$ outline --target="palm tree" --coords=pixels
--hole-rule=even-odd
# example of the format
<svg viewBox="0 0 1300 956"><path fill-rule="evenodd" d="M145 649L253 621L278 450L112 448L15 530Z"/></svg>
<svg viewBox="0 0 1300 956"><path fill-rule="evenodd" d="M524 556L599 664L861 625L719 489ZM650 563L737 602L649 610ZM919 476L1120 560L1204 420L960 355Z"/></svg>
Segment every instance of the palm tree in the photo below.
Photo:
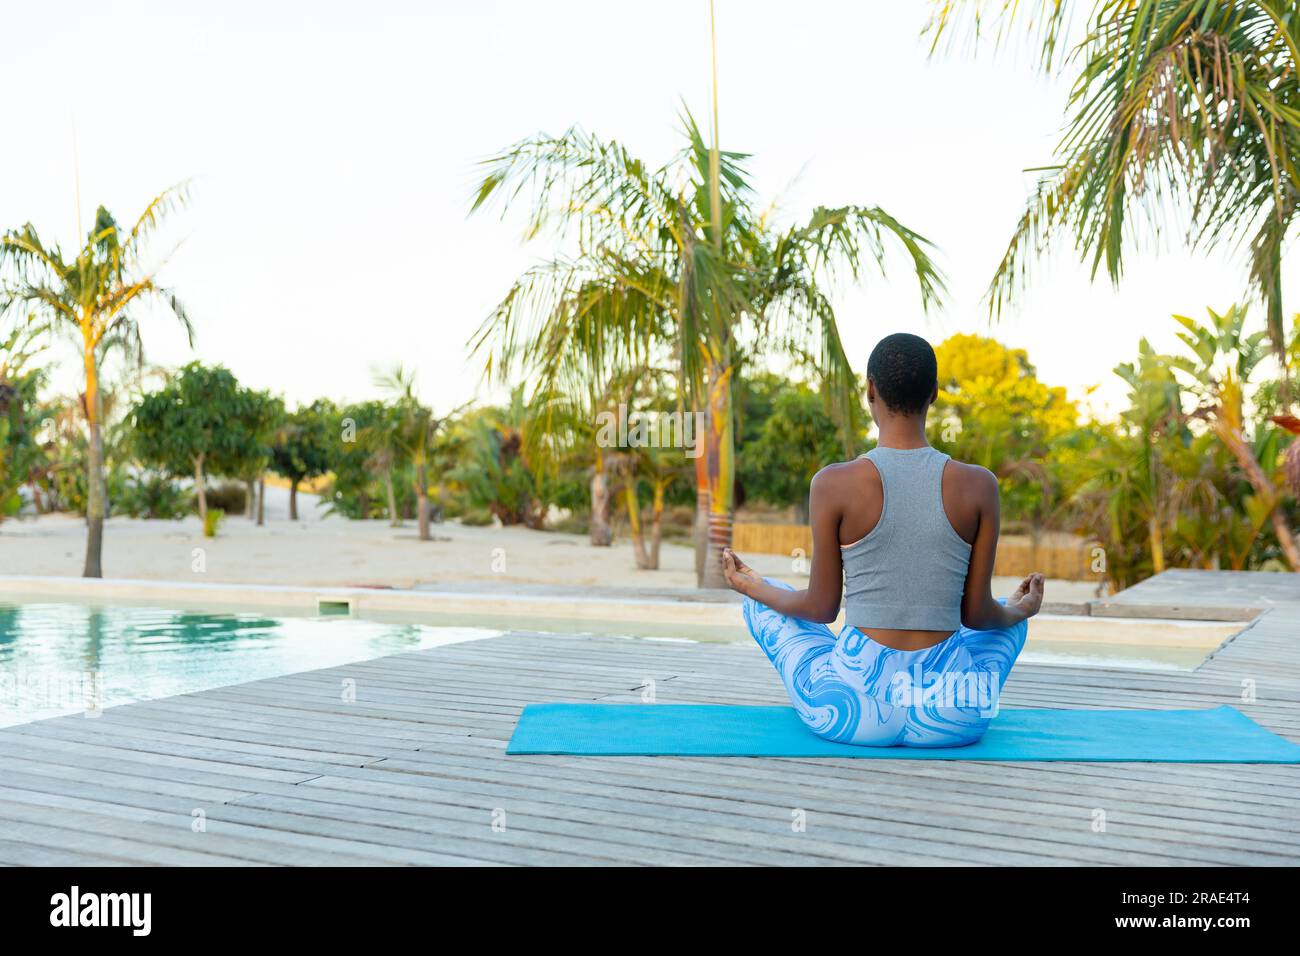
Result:
<svg viewBox="0 0 1300 956"><path fill-rule="evenodd" d="M400 460L400 448L393 439L394 433L391 429L385 428L374 448L368 463L370 469L382 473L384 483L386 504L390 527L400 527L403 523L398 511L394 477L394 471Z"/></svg>
<svg viewBox="0 0 1300 956"><path fill-rule="evenodd" d="M1293 571L1300 571L1300 553L1283 509L1281 489L1266 473L1257 457L1254 445L1244 434L1245 391L1251 375L1266 354L1266 332L1246 334L1245 329L1246 309L1235 306L1220 315L1208 309L1210 321L1204 325L1184 316L1173 316L1185 331L1178 334L1191 356L1173 356L1166 359L1172 369L1185 374L1189 381L1187 390L1200 401L1193 415L1203 420L1233 457L1255 493L1256 501L1271 522L1282 551Z"/></svg>
<svg viewBox="0 0 1300 956"><path fill-rule="evenodd" d="M731 389L743 342L752 337L766 352L783 351L799 358L817 355L825 386L841 410L857 408L857 380L841 344L835 313L823 289L839 273L858 281L870 264L884 272L888 243L896 243L910 260L926 308L937 302L943 284L925 239L878 207L817 208L807 222L778 231L753 205L743 154L710 149L689 113L685 113L683 150L661 168L650 167L619 145L574 128L557 137L543 135L526 139L489 160L472 209L526 199L530 208L528 237L549 229L576 242L576 252L531 269L518 279L470 343L475 351L488 353L488 375L525 371L539 390L575 392L592 369L625 371L645 364L649 355L671 355L682 403L705 411L707 424L697 477L700 505L707 505L708 555L701 572L701 586L722 587L720 553L730 542L734 484L734 441Z"/></svg>
<svg viewBox="0 0 1300 956"><path fill-rule="evenodd" d="M668 489L685 471L680 456L672 455L668 449L654 446L634 447L610 455L610 471L619 478L624 507L627 516L634 557L638 570L659 570L663 517ZM648 545L641 515L640 490L641 484L649 485L651 503Z"/></svg>
<svg viewBox="0 0 1300 956"><path fill-rule="evenodd" d="M638 309L646 310L646 319L654 322L657 306L635 290L622 288L604 276L586 279L554 304L558 324L586 325L589 330L579 334L597 346L558 356L563 374L553 375L527 398L530 420L526 455L535 464L538 479L557 476L561 470L582 469L588 473L590 504L589 539L593 547L610 547L614 538L610 515L614 494L612 486L618 462L616 451L601 440L600 418L619 415L620 406L625 407L646 375L660 376L661 370L650 366L649 350L652 335L635 340L632 348L612 357L605 351L599 329Z"/></svg>
<svg viewBox="0 0 1300 956"><path fill-rule="evenodd" d="M415 374L398 364L388 371L376 374L374 382L394 395L396 406L394 443L400 456L411 464L413 471L413 489L416 495L419 540L432 541L429 493L429 467L436 454L435 443L441 430L462 408L457 408L447 415L439 417L419 400L415 385ZM390 512L390 522L395 514L395 509ZM390 495L390 509L394 502Z"/></svg>
<svg viewBox="0 0 1300 956"><path fill-rule="evenodd" d="M589 475L591 512L589 535L592 546L610 547L614 538L609 516L613 502L620 494L628 516L633 549L638 569L657 570L666 490L679 476L682 464L681 455L650 441L644 445L635 437L622 447L613 436L619 429L635 431L637 422L671 422L673 401L663 401L670 394L671 372L647 365L604 379L593 370L586 382L587 392L574 396L561 394L533 396L526 451L542 486L546 479L580 471ZM651 541L647 550L641 524L637 493L642 482L650 486L652 500Z"/></svg>
<svg viewBox="0 0 1300 956"><path fill-rule="evenodd" d="M390 527L401 527L402 521L398 508L393 473L405 465L404 450L399 440L405 408L400 403L374 402L368 407L372 418L364 424L359 437L367 454L365 467L368 472L382 476Z"/></svg>
<svg viewBox="0 0 1300 956"><path fill-rule="evenodd" d="M117 340L139 348L140 336L136 310L153 301L161 301L183 325L192 346L193 328L183 306L172 291L157 284L156 273L143 268L142 259L148 241L169 214L186 201L183 185L166 190L153 199L130 230L125 232L103 206L98 209L92 230L74 260L66 260L57 245L45 244L31 223L0 236L0 268L5 280L0 297L0 310L18 305L35 310L55 326L65 328L77 335L83 356L85 413L89 435L87 458L87 544L83 576L101 577L102 534L106 507L99 370L100 349Z"/></svg>
<svg viewBox="0 0 1300 956"><path fill-rule="evenodd" d="M1125 491L1135 500L1145 520L1153 573L1158 574L1165 570L1164 526L1172 525L1177 511L1171 507L1173 480L1163 451L1172 441L1190 440L1181 403L1182 392L1169 364L1153 351L1146 339L1141 339L1137 363L1122 363L1114 371L1130 388L1129 408L1122 417L1129 433L1127 442L1119 443L1128 454L1122 454L1102 472L1118 479L1107 489L1113 499L1106 505L1113 514L1125 507Z"/></svg>
<svg viewBox="0 0 1300 956"><path fill-rule="evenodd" d="M466 415L450 441L444 447L443 460L453 460L457 463L444 474L462 487L473 507L485 509L504 526L523 524L533 530L541 530L548 515L552 489L548 464L534 459L540 449L545 449L551 437L541 430L537 404L527 401L523 385L512 389L508 402L500 406L482 407ZM554 454L548 449L543 452L548 457Z"/></svg>
<svg viewBox="0 0 1300 956"><path fill-rule="evenodd" d="M1144 225L1157 235L1171 210L1185 220L1191 246L1208 251L1244 245L1248 251L1250 286L1266 304L1268 333L1277 357L1286 369L1280 268L1282 251L1300 209L1300 54L1300 7L1267 0L1093 0L1087 27L1077 44L1069 40L1077 4L1051 0L1034 3L969 0L934 0L935 12L928 27L937 45L944 34L992 34L1000 41L1014 30L1026 29L1040 46L1042 67L1050 70L1068 62L1074 77L1066 127L1053 164L1044 171L990 284L987 302L995 315L1025 286L1031 264L1061 232L1072 237L1082 259L1117 283L1122 275L1124 253Z"/></svg>

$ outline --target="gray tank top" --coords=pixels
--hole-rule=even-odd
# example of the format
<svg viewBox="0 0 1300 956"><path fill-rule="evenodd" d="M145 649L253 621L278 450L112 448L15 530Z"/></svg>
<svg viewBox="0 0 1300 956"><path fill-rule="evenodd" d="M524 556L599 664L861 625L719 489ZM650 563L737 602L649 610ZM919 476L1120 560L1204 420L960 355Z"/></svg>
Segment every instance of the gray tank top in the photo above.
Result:
<svg viewBox="0 0 1300 956"><path fill-rule="evenodd" d="M862 539L841 549L845 586L846 623L859 628L954 631L961 625L960 610L972 547L959 536L947 518L942 501L942 474L950 456L930 447L907 449L877 447L864 456L874 464L882 480L883 504L877 525Z"/></svg>

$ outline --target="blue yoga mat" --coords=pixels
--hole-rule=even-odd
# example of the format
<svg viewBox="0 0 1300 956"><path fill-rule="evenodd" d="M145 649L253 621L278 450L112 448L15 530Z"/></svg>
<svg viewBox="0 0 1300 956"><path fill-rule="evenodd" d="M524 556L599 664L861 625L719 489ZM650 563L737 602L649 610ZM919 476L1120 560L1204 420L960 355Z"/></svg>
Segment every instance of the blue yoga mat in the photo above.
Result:
<svg viewBox="0 0 1300 956"><path fill-rule="evenodd" d="M1300 746L1272 733L1228 705L1206 710L1102 710L1002 709L980 741L969 746L947 748L865 747L829 742L810 733L790 707L651 704L542 703L526 706L507 749L507 754L738 756L771 757L813 757L1001 761L1065 761L1234 763L1300 763Z"/></svg>

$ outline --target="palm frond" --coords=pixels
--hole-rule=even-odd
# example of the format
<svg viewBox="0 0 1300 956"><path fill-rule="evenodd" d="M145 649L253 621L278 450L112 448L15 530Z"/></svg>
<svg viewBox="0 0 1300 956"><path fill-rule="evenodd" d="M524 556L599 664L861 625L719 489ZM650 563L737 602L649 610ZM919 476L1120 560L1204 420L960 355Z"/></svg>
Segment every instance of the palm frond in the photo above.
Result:
<svg viewBox="0 0 1300 956"><path fill-rule="evenodd" d="M184 199L183 187L173 187L153 199L123 244L114 216L100 206L85 244L73 262L65 262L57 247L46 247L31 224L0 236L0 313L18 304L40 307L46 318L75 326L85 344L95 350L106 337L129 343L133 349L140 344L139 330L128 311L148 300L161 301L178 318L192 347L195 328L186 309L174 291L157 285L154 274L140 269L138 242L161 222L162 218Z"/></svg>
<svg viewBox="0 0 1300 956"><path fill-rule="evenodd" d="M520 141L503 152L480 163L487 171L475 190L470 213L498 204L503 212L524 196L530 206L525 236L529 240L548 228L556 227L562 235L575 230L584 248L595 248L606 242L620 244L632 238L644 240L654 237L681 245L688 241L683 229L685 216L665 170L654 170L632 155L618 142L600 140L575 126L559 137L541 135Z"/></svg>
<svg viewBox="0 0 1300 956"><path fill-rule="evenodd" d="M1066 0L1045 0L1041 3L1030 0L930 0L931 13L921 35L929 37L931 55L942 49L964 44L971 49L990 42L997 51L1023 37L1037 57L1043 71L1051 70L1069 51L1069 37L1075 5Z"/></svg>
<svg viewBox="0 0 1300 956"><path fill-rule="evenodd" d="M933 245L928 239L903 224L879 206L846 206L833 209L817 207L807 224L789 234L782 251L800 257L805 268L814 276L834 281L842 269L853 282L862 282L868 263L881 275L886 275L889 252L887 240L897 241L906 255L917 281L922 307L926 311L940 304L946 289L944 276L932 257Z"/></svg>
<svg viewBox="0 0 1300 956"><path fill-rule="evenodd" d="M1056 166L1040 182L992 280L987 299L995 316L1026 285L1029 267L1056 233L1067 232L1083 259L1118 283L1126 251L1144 234L1159 238L1172 219L1180 221L1192 248L1251 245L1251 284L1270 307L1270 328L1281 343L1281 313L1274 262L1295 215L1300 176L1292 159L1300 145L1300 89L1296 72L1295 13L1261 0L1140 2L1098 0L1092 5L1091 25L1072 52L1078 68ZM941 18L954 16L955 2L936 14Z"/></svg>
<svg viewBox="0 0 1300 956"><path fill-rule="evenodd" d="M0 269L11 274L19 285L40 284L50 285L63 279L69 267L63 260L58 247L46 247L32 224L28 223L19 229L9 231L0 237Z"/></svg>
<svg viewBox="0 0 1300 956"><path fill-rule="evenodd" d="M188 205L190 197L190 180L185 180L164 190L152 199L138 218L122 245L129 255L136 255L141 246L161 225L169 215Z"/></svg>

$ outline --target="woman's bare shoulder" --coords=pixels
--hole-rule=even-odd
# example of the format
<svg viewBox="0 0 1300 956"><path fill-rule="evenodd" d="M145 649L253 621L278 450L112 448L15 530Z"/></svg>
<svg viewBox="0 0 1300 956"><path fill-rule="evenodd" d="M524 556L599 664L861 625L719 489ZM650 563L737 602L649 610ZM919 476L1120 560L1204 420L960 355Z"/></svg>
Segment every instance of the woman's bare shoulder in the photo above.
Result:
<svg viewBox="0 0 1300 956"><path fill-rule="evenodd" d="M861 494L864 489L869 491L874 486L879 487L880 481L878 472L873 464L866 458L856 458L851 460L829 464L821 468L813 477L811 487L812 493L829 497L839 497L842 493Z"/></svg>
<svg viewBox="0 0 1300 956"><path fill-rule="evenodd" d="M825 465L814 475L813 482L831 485L846 481L860 480L863 475L876 473L875 466L866 457L859 457L847 461L837 462Z"/></svg>
<svg viewBox="0 0 1300 956"><path fill-rule="evenodd" d="M996 497L998 493L998 481L996 475L986 468L976 464L963 462L951 458L949 463L955 473L950 476L956 479L956 484L964 490L978 494L986 495L991 494Z"/></svg>

